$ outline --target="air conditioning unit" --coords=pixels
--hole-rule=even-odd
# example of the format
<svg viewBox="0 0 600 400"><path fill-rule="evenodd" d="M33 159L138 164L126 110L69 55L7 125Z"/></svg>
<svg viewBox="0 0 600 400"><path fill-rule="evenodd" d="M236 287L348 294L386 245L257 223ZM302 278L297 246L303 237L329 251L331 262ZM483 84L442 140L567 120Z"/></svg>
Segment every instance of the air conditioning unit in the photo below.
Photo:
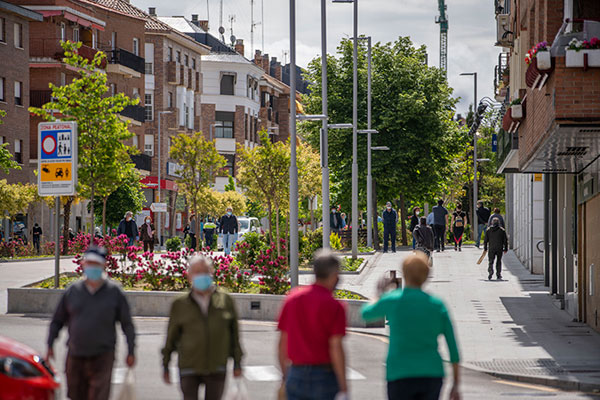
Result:
<svg viewBox="0 0 600 400"><path fill-rule="evenodd" d="M507 34L507 32L510 32L510 14L499 14L496 16L497 26L497 44L501 45L505 45L512 41L512 34Z"/></svg>

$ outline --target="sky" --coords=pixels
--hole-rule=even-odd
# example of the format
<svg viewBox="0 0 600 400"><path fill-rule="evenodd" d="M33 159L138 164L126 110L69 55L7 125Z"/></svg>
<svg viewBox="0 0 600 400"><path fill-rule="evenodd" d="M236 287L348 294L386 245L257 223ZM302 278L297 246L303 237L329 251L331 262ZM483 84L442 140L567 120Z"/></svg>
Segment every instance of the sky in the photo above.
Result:
<svg viewBox="0 0 600 400"><path fill-rule="evenodd" d="M496 34L493 0L446 0L449 24L448 43L448 79L456 97L462 98L456 112L464 114L473 100L473 76L458 76L462 72L478 72L478 98L485 96L493 97L493 71L501 49L494 46ZM398 36L409 36L415 45L427 45L430 65L439 66L439 25L435 23L435 18L439 13L437 0L359 0L359 34L373 37L373 43L394 41ZM284 62L284 52L289 52L289 0L223 0L223 22L227 42L231 35L229 17L235 15L233 34L244 41L246 57L251 58L251 4L254 3L254 49L261 49L264 41L264 52ZM321 47L320 0L296 0L297 65L305 67L311 59L320 55ZM148 7L156 7L158 16L184 16L191 20L191 14L198 14L200 19L207 19L207 4L210 15L209 21L211 32L216 33L220 22L220 0L130 0L133 4L147 11ZM327 29L328 53L334 53L341 39L352 35L352 4L337 4L327 0ZM261 22L261 6L264 6L264 27Z"/></svg>

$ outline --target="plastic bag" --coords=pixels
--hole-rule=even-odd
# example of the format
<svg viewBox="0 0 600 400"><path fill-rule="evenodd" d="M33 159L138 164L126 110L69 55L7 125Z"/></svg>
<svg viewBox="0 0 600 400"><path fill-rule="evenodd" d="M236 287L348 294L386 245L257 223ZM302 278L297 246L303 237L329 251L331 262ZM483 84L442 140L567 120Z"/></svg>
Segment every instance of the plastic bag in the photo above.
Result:
<svg viewBox="0 0 600 400"><path fill-rule="evenodd" d="M135 391L135 380L134 373L132 368L128 368L126 374L125 378L122 385L121 390L116 400L136 400Z"/></svg>
<svg viewBox="0 0 600 400"><path fill-rule="evenodd" d="M229 383L228 388L225 395L221 400L250 400L247 388L243 378L237 378L229 379Z"/></svg>

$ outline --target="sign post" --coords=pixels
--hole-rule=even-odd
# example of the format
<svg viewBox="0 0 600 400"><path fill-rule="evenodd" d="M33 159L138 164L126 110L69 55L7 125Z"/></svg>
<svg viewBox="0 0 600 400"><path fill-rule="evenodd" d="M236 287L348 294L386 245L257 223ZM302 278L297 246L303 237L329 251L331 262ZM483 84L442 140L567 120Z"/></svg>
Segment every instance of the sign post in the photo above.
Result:
<svg viewBox="0 0 600 400"><path fill-rule="evenodd" d="M38 154L39 158L38 169L38 195L43 196L55 196L56 223L55 238L55 270L54 283L56 289L59 285L60 237L60 196L70 196L75 195L77 182L77 166L78 162L77 153L78 146L77 141L77 123L73 121L41 122L38 126Z"/></svg>

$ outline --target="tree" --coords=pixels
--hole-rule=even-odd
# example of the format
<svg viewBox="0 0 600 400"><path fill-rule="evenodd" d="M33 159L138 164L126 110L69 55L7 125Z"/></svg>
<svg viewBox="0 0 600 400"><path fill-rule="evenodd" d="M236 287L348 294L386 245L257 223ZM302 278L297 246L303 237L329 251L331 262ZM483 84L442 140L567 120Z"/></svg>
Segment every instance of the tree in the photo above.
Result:
<svg viewBox="0 0 600 400"><path fill-rule="evenodd" d="M146 200L144 195L140 189L140 185L139 178L126 181L106 197L96 197L94 207L96 221L102 221L103 229L103 234L106 234L106 226L113 227L117 226L120 221L123 217L125 211L132 211L134 215L141 211Z"/></svg>
<svg viewBox="0 0 600 400"><path fill-rule="evenodd" d="M219 203L219 212L222 213L228 207L232 207L235 214L240 215L244 214L247 208L246 203L246 196L243 194L236 191L226 191L224 192L216 192L217 196L216 196Z"/></svg>
<svg viewBox="0 0 600 400"><path fill-rule="evenodd" d="M91 213L95 216L94 207L96 194L105 197L118 187L127 171L132 170L132 164L124 161L131 149L123 143L134 135L127 128L128 124L120 119L119 114L126 106L138 104L139 100L129 98L122 93L108 96L107 76L100 66L106 59L106 55L99 50L90 62L77 53L82 43L61 42L65 57L62 61L79 72L79 76L69 84L62 86L51 85L53 101L45 104L42 108L30 107L29 111L49 121L57 120L52 110L57 110L61 119L77 121L78 129L78 193L91 200ZM66 243L68 236L68 225L72 200L67 199L65 206L63 236L65 242L63 248L67 248ZM92 218L92 233L94 229L94 218Z"/></svg>
<svg viewBox="0 0 600 400"><path fill-rule="evenodd" d="M379 134L373 136L373 146L387 145L390 149L384 153L374 152L372 167L373 178L377 183L377 196L382 201L398 199L401 204L411 201L424 201L439 191L450 169L453 157L467 145L452 117L457 99L452 97L452 90L448 85L444 72L434 67L426 66L426 47L415 48L409 38L401 37L392 43L377 43L373 48L372 77L372 128L378 130ZM329 121L333 123L352 121L352 41L344 39L338 48L338 57L331 55L327 58L328 79ZM350 209L351 197L352 130L329 130L329 157L334 203L341 203L345 209ZM308 66L307 79L312 82L311 93L305 97L307 114L321 112L321 59L314 59ZM366 128L367 116L366 94L367 78L365 47L361 44L358 63L359 85L359 129ZM359 195L362 207L366 202L366 138L360 135L358 147L359 181ZM300 128L306 139L316 147L319 143L319 124L307 121ZM406 221L406 210L401 208L402 222ZM406 233L403 228L403 240L406 244Z"/></svg>
<svg viewBox="0 0 600 400"><path fill-rule="evenodd" d="M8 184L6 179L2 179L0 182L0 211L4 217L5 216L12 218L18 214L27 212L28 207L35 199L37 190L36 185L19 183L13 184Z"/></svg>
<svg viewBox="0 0 600 400"><path fill-rule="evenodd" d="M8 143L0 144L0 170L7 174L9 173L10 169L15 169L20 170L21 168L17 162L13 158L13 156L6 147L8 146ZM5 111L0 109L0 125L3 123L2 118L6 115Z"/></svg>
<svg viewBox="0 0 600 400"><path fill-rule="evenodd" d="M307 199L309 204L314 197L321 193L321 187L322 179L320 157L319 153L313 149L311 145L305 142L299 142L297 149L297 157L299 181L299 199ZM316 225L314 215L314 210L310 207L311 226L313 230L316 229Z"/></svg>
<svg viewBox="0 0 600 400"><path fill-rule="evenodd" d="M228 184L224 187L225 191L236 191L234 178L230 175L228 177Z"/></svg>
<svg viewBox="0 0 600 400"><path fill-rule="evenodd" d="M226 164L225 158L218 153L215 147L214 141L207 141L200 131L191 135L182 133L174 137L171 146L170 155L181 167L180 176L177 181L186 197L192 203L192 210L194 214L200 215L200 211L199 207L202 201L202 194L206 195L216 176ZM200 218L196 218L196 232L200 232Z"/></svg>

